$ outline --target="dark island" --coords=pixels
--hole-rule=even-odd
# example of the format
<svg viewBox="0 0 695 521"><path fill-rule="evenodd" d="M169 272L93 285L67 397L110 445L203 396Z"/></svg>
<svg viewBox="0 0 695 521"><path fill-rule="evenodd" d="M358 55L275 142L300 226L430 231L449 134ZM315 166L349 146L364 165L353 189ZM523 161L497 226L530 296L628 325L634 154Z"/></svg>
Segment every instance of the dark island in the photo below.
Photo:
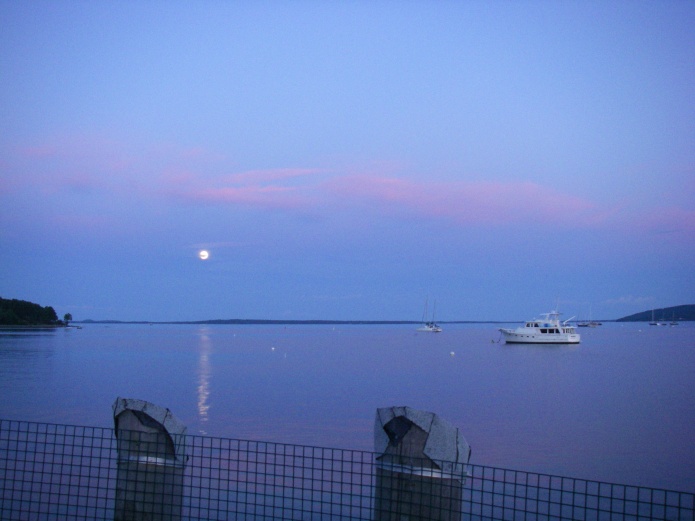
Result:
<svg viewBox="0 0 695 521"><path fill-rule="evenodd" d="M65 327L72 318L70 314L66 314L64 320L59 320L54 308L50 306L42 306L38 304L26 301L14 299L5 299L0 297L0 326L7 327Z"/></svg>

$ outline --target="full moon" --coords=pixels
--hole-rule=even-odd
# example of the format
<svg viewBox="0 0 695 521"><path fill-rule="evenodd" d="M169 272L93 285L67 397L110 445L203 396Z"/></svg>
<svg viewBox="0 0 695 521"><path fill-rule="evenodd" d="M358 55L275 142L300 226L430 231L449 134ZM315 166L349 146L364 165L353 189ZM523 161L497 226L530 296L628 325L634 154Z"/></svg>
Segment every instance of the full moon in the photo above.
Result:
<svg viewBox="0 0 695 521"><path fill-rule="evenodd" d="M208 259L209 256L209 252L205 250L201 250L198 255L201 260L204 260Z"/></svg>

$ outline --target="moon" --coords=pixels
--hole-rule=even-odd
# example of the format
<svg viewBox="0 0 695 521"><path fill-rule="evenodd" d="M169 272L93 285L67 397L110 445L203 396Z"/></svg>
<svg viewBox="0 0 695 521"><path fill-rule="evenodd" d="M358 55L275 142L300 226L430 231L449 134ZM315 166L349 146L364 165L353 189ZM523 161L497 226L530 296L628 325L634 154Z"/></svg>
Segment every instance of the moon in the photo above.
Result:
<svg viewBox="0 0 695 521"><path fill-rule="evenodd" d="M209 258L209 252L206 250L201 250L198 254L198 255L201 260L205 260Z"/></svg>

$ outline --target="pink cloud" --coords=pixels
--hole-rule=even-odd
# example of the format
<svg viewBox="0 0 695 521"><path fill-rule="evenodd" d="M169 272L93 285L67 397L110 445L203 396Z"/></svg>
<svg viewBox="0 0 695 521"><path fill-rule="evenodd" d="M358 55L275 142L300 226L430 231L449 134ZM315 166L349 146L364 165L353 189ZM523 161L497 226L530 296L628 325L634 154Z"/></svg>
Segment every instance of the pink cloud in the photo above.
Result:
<svg viewBox="0 0 695 521"><path fill-rule="evenodd" d="M684 235L692 240L695 235L695 211L674 207L668 207L666 208L658 208L647 212L643 212L633 220L633 225L655 234L674 235Z"/></svg>
<svg viewBox="0 0 695 521"><path fill-rule="evenodd" d="M295 196L295 190L287 187L268 186L264 187L254 186L246 186L244 187L228 187L205 189L201 189L187 194L187 198L200 202L239 204L258 206L281 207L295 207L300 203Z"/></svg>
<svg viewBox="0 0 695 521"><path fill-rule="evenodd" d="M184 170L168 170L160 179L167 184L176 185L188 184L218 189L225 189L231 186L236 187L263 186L270 185L291 186L308 185L312 177L326 172L319 169L305 169L297 168L254 170L239 173L211 175L204 175L196 174L189 168Z"/></svg>
<svg viewBox="0 0 695 521"><path fill-rule="evenodd" d="M58 155L58 146L51 144L45 144L41 145L19 148L20 155L29 158L40 158L53 157Z"/></svg>
<svg viewBox="0 0 695 521"><path fill-rule="evenodd" d="M325 173L325 170L314 169L288 168L285 169L254 170L236 174L231 174L224 177L225 182L247 185L250 184L254 185L271 183L281 181L303 179Z"/></svg>
<svg viewBox="0 0 695 521"><path fill-rule="evenodd" d="M261 170L211 177L196 176L190 172L170 173L162 178L164 188L159 191L162 194L195 203L234 204L271 208L300 209L314 207L310 193L315 185L295 181L319 173L314 169L279 169L275 170Z"/></svg>
<svg viewBox="0 0 695 521"><path fill-rule="evenodd" d="M530 182L471 182L417 181L401 179L360 176L352 176L333 180L327 183L327 190L333 193L339 200L366 204L390 212L404 212L421 217L445 218L460 224L504 225L517 222L553 225L572 223L589 223L599 215L597 208L590 202L573 195Z"/></svg>
<svg viewBox="0 0 695 521"><path fill-rule="evenodd" d="M32 146L16 147L13 154L7 160L8 166L6 170L7 179L12 179L14 190L26 188L50 194L56 194L63 190L85 191L97 188L106 188L122 177L129 175L129 167L134 163L117 143L105 140L89 139L83 137L57 136L43 143Z"/></svg>
<svg viewBox="0 0 695 521"><path fill-rule="evenodd" d="M316 178L323 170L307 168L289 168L257 170L229 174L217 172L228 169L224 156L210 152L202 147L182 149L163 144L143 150L128 149L123 144L103 139L87 139L83 136L59 136L35 146L18 147L10 159L1 184L0 194L27 190L53 197L62 192L85 193L99 191L103 200L117 196L141 199L152 197L205 204L240 204L265 208L292 208L298 210L315 206L308 200L311 190L317 185Z"/></svg>
<svg viewBox="0 0 695 521"><path fill-rule="evenodd" d="M88 230L95 232L103 231L106 227L114 224L114 219L103 215L98 215L56 214L52 220L57 230L67 231L75 229Z"/></svg>
<svg viewBox="0 0 695 521"><path fill-rule="evenodd" d="M316 168L281 168L234 172L225 157L200 148L183 149L170 146L135 150L109 140L101 139L58 139L34 146L15 149L15 155L4 159L8 166L0 174L0 194L25 188L51 196L63 191L89 195L99 192L101 202L113 197L144 200L153 198L174 203L183 202L202 205L241 205L263 209L283 210L297 215L343 213L347 215L356 210L399 218L440 220L459 226L538 226L568 229L577 227L651 230L656 233L668 233L672 230L686 230L692 236L695 225L695 212L681 208L659 209L639 209L628 203L601 205L576 195L561 186L551 186L525 181L459 181L433 180L398 177L405 167L394 163L379 164L359 175L339 175L333 171Z"/></svg>
<svg viewBox="0 0 695 521"><path fill-rule="evenodd" d="M73 173L68 173L62 176L58 181L62 186L69 188L73 190L82 192L86 191L90 191L95 189L106 188L106 184L103 178L92 173L84 172L71 172Z"/></svg>
<svg viewBox="0 0 695 521"><path fill-rule="evenodd" d="M171 190L176 191L198 183L203 181L198 181L198 176L188 170L180 170L172 171L170 170L161 175L159 181L160 184L164 193Z"/></svg>

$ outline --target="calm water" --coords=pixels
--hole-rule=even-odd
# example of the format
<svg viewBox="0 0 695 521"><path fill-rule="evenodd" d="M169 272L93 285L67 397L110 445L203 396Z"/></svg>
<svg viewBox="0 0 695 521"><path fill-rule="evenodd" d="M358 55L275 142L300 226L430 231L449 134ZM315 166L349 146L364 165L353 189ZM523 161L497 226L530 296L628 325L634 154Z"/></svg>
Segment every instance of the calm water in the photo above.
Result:
<svg viewBox="0 0 695 521"><path fill-rule="evenodd" d="M471 463L605 481L688 491L695 491L695 324L684 323L676 327L651 327L645 324L608 324L595 329L582 328L582 345L554 347L510 346L499 342L495 325L446 325L442 334L415 333L413 326L297 326L87 325L83 328L39 333L0 333L0 417L7 419L112 427L111 406L117 396L141 398L168 408L185 423L192 434L366 450L373 450L373 424L376 407L404 405L435 412L459 427L473 449Z"/></svg>

